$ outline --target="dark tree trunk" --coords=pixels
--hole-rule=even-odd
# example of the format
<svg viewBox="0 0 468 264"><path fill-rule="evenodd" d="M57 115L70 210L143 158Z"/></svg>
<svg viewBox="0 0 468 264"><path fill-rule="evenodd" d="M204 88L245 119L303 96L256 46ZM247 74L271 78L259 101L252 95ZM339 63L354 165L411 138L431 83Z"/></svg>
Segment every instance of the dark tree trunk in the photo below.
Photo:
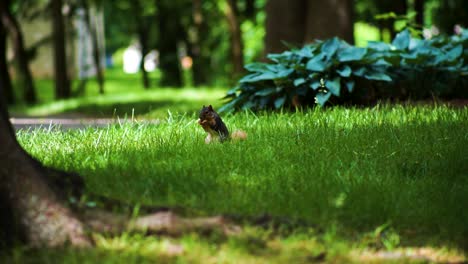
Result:
<svg viewBox="0 0 468 264"><path fill-rule="evenodd" d="M265 53L277 53L283 51L288 48L281 42L285 42L297 46L301 46L306 43L312 42L317 39L324 39L336 36L342 38L350 43L354 43L353 30L353 11L352 0L330 0L326 1L310 0L294 0L290 1L276 0L268 0L266 7L267 16L266 22Z"/></svg>
<svg viewBox="0 0 468 264"><path fill-rule="evenodd" d="M352 0L333 0L321 1L316 0L312 1L306 1L307 3L306 24L304 42L307 43L312 42L316 39L325 39L337 36L345 40L349 43L354 44L354 39L353 8Z"/></svg>
<svg viewBox="0 0 468 264"><path fill-rule="evenodd" d="M143 84L144 88L147 89L150 87L150 82L148 74L144 66L145 61L144 59L146 54L148 54L149 50L148 45L147 30L146 30L144 25L140 25L138 30L139 40L141 47L142 56L140 64L140 71L142 72L142 76Z"/></svg>
<svg viewBox="0 0 468 264"><path fill-rule="evenodd" d="M425 1L423 0L415 0L414 4L414 8L416 12L416 21L415 21L417 25L424 26L424 7Z"/></svg>
<svg viewBox="0 0 468 264"><path fill-rule="evenodd" d="M158 24L159 28L159 63L162 74L160 85L163 86L182 87L182 79L179 61L177 44L184 38L181 35L184 31L180 24L178 10L167 0L156 0L155 3L156 4L159 16L158 18L159 22Z"/></svg>
<svg viewBox="0 0 468 264"><path fill-rule="evenodd" d="M28 59L24 44L23 37L20 27L18 23L12 14L10 10L10 0L2 0L0 3L0 11L1 21L4 27L7 31L12 39L16 62L17 68L17 74L20 84L24 91L23 96L25 101L30 104L35 103L37 100L32 75L28 63Z"/></svg>
<svg viewBox="0 0 468 264"><path fill-rule="evenodd" d="M70 85L68 74L66 58L66 46L65 33L64 18L62 12L62 0L52 0L53 26L53 32L54 54L54 62L55 84L55 97L58 99L69 98L71 94Z"/></svg>
<svg viewBox="0 0 468 264"><path fill-rule="evenodd" d="M8 65L6 56L7 46L7 38L6 32L2 24L0 24L0 87L3 87L3 92L0 96L1 97L6 99L6 103L11 104L15 103L15 99L12 85L11 80L8 69Z"/></svg>
<svg viewBox="0 0 468 264"><path fill-rule="evenodd" d="M407 4L407 0L396 0L392 1L393 12L398 15L407 15L408 6ZM393 20L391 20L391 24L389 28L390 30L391 39L394 39L397 33L394 25L395 21Z"/></svg>
<svg viewBox="0 0 468 264"><path fill-rule="evenodd" d="M150 82L148 74L144 66L145 60L144 62L145 55L147 55L149 51L148 42L148 31L149 27L145 22L145 18L143 15L143 11L139 1L135 1L133 5L134 13L139 15L136 17L137 21L137 27L136 32L138 33L138 37L141 49L142 56L139 67L142 74L142 79L144 88L147 89L150 87Z"/></svg>
<svg viewBox="0 0 468 264"><path fill-rule="evenodd" d="M255 6L255 0L245 0L245 6L244 15L246 19L249 19L255 22L255 17L256 13Z"/></svg>
<svg viewBox="0 0 468 264"><path fill-rule="evenodd" d="M192 16L193 20L194 30L193 38L190 39L189 44L189 55L192 57L193 63L192 67L194 84L197 86L201 85L206 84L207 80L207 70L210 64L209 59L203 56L201 43L207 33L207 29L202 10L202 0L192 0Z"/></svg>
<svg viewBox="0 0 468 264"><path fill-rule="evenodd" d="M96 69L96 77L98 84L99 88L99 92L100 94L104 94L104 74L101 68L101 56L98 41L97 31L96 26L92 24L91 18L89 14L89 5L88 0L82 0L82 4L84 11L85 19L88 30L90 32L92 45L93 55L93 62Z"/></svg>
<svg viewBox="0 0 468 264"><path fill-rule="evenodd" d="M243 59L243 44L241 31L240 26L239 18L239 14L237 6L237 0L228 0L227 3L228 3L226 12L226 16L228 20L229 29L230 33L231 41L231 46L233 69L233 74L235 79L241 75L243 71L244 60Z"/></svg>
<svg viewBox="0 0 468 264"><path fill-rule="evenodd" d="M303 44L306 18L305 13L306 5L304 0L292 0L288 1L282 0L268 0L266 6L266 25L265 48L265 53L278 53L287 49L283 42L299 46Z"/></svg>
<svg viewBox="0 0 468 264"><path fill-rule="evenodd" d="M6 106L0 100L0 183L0 197L2 204L1 208L7 210L7 214L2 213L2 217L11 218L2 220L14 223L16 227L9 227L5 233L5 226L1 227L4 234L14 230L20 231L14 235L19 235L33 245L38 246L53 246L62 245L68 242L74 245L88 245L89 241L84 232L84 226L66 205L62 199L50 187L51 183L46 179L47 169L25 152L17 141L9 120Z"/></svg>

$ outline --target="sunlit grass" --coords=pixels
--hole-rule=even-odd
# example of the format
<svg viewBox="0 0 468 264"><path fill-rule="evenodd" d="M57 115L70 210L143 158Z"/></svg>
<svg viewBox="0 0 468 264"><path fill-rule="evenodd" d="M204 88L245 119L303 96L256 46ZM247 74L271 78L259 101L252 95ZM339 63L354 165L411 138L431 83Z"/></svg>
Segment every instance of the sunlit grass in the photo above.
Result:
<svg viewBox="0 0 468 264"><path fill-rule="evenodd" d="M53 80L36 80L37 87L39 98L39 104L32 106L27 106L22 104L11 107L11 112L15 115L42 116L47 116L56 115L78 117L96 117L129 116L134 115L138 116L145 115L146 118L161 118L167 115L168 111L177 114L187 113L191 114L197 111L204 104L211 104L216 107L222 104L221 98L225 95L227 88L198 87L194 88L177 88L159 87L155 84L147 90L142 87L140 74L124 74L118 67L107 71L107 76L104 95L98 94L98 87L96 81L92 79L88 81L88 83L85 95L65 100L53 100ZM153 84L158 82L153 77Z"/></svg>
<svg viewBox="0 0 468 264"><path fill-rule="evenodd" d="M468 200L468 147L468 110L443 107L385 107L381 109L349 109L337 108L324 111L319 109L294 114L284 113L257 115L245 113L224 117L231 130L242 128L249 134L245 142L208 145L203 144L205 133L195 122L195 116L172 116L159 125L140 124L136 123L102 129L92 129L64 132L59 130L23 132L17 133L21 142L34 156L48 165L78 172L85 177L90 191L137 203L191 208L212 214L223 213L250 216L265 214L301 219L314 224L322 224L335 220L346 226L359 229L367 229L389 222L402 230L408 229L430 235L444 235L451 236L467 232L468 215L464 209Z"/></svg>
<svg viewBox="0 0 468 264"><path fill-rule="evenodd" d="M463 260L463 254L450 248L463 248L466 242L468 215L466 209L468 198L468 108L382 106L374 108L356 109L336 108L324 110L318 109L294 113L253 114L248 112L225 116L224 120L231 130L242 129L249 133L246 141L207 145L202 142L206 133L195 123L196 115L169 115L158 125L139 123L116 125L107 128L66 131L52 130L18 131L18 138L26 149L46 165L80 173L85 178L88 191L137 204L185 208L188 215L228 214L241 219L249 219L265 215L282 220L286 232L265 230L255 226L240 237L225 239L189 234L180 238L146 238L137 234L112 237L96 236L97 247L90 251L42 251L38 253L44 260L61 259L68 263L94 262L119 263L173 262L192 263L306 263L325 259L332 262L361 263L364 252L380 249L412 251L406 247L435 246L430 254L443 254ZM20 263L32 253L27 251L16 253ZM183 248L182 253L170 253L173 249Z"/></svg>

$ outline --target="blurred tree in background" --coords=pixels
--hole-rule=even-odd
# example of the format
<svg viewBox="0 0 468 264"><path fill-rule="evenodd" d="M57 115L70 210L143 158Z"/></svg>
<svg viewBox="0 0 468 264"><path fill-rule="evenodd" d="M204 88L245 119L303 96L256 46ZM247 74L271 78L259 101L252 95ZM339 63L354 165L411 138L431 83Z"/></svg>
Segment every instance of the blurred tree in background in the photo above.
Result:
<svg viewBox="0 0 468 264"><path fill-rule="evenodd" d="M0 3L1 24L0 33L0 48L2 52L0 59L0 82L5 88L5 98L13 104L16 94L21 96L23 102L36 103L36 93L30 68L30 64L46 46L54 50L49 57L55 81L55 98L64 98L83 93L87 78L83 78L77 88L70 87L77 75L74 55L76 51L76 25L72 23L84 13L86 28L91 36L92 56L100 93L104 93L104 72L101 68L104 50L99 48L100 44L93 11L102 10L104 16L106 57L122 53L124 49L134 45L141 53L142 57L156 50L159 55L157 62L158 82L152 82L143 58L139 65L143 87L161 86L178 87L185 85L185 73L189 71L194 85L230 85L236 82L238 76L244 73L243 65L260 59L269 53L285 50L287 45L300 46L318 39L326 39L336 35L353 44L358 37L363 44L363 34L362 30L376 30L378 38L388 41L407 25L421 32L423 26L435 34L439 31L445 33L452 33L455 25L466 26L468 2L463 0L383 0L379 1L361 0L329 0L325 1L309 0L221 0L139 0L135 1L123 0L5 0ZM22 27L26 24L33 25L38 18L49 20L48 26L51 33L38 41L32 42L28 40L30 35L23 36ZM357 31L356 22L367 25ZM45 72L34 67L31 72ZM18 91L12 89L10 83L18 87ZM49 78L53 75L40 76L40 78ZM38 27L38 31L46 30Z"/></svg>
<svg viewBox="0 0 468 264"><path fill-rule="evenodd" d="M13 11L14 7L12 0L2 0L0 3L0 15L2 24L4 28L11 40L13 45L14 57L16 68L16 75L19 85L23 91L23 98L25 102L31 104L36 102L37 98L32 75L29 66L29 61L24 42L23 34L20 25L17 20ZM16 3L16 10L20 9L22 6L18 3Z"/></svg>
<svg viewBox="0 0 468 264"><path fill-rule="evenodd" d="M301 46L306 43L312 42L317 39L326 39L334 36L338 36L351 43L354 43L353 30L353 9L351 0L308 1L304 0L285 1L277 0L268 0L266 7L267 17L266 24L265 53L274 53L282 51L287 48L282 42L286 42L294 45Z"/></svg>

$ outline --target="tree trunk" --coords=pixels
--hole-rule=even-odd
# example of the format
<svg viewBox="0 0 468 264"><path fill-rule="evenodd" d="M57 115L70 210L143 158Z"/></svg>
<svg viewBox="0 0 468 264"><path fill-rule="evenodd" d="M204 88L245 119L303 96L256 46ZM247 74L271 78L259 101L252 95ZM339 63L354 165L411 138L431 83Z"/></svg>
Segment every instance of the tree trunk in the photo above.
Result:
<svg viewBox="0 0 468 264"><path fill-rule="evenodd" d="M139 40L141 47L141 51L142 55L140 63L140 71L142 72L142 76L143 84L144 88L147 89L150 87L150 82L148 74L144 66L145 60L145 55L147 55L149 51L148 44L147 31L144 26L145 25L140 25L138 30ZM142 23L141 20L140 23Z"/></svg>
<svg viewBox="0 0 468 264"><path fill-rule="evenodd" d="M245 0L245 4L244 15L246 19L249 19L253 21L253 22L257 21L255 19L256 11L255 4L255 0Z"/></svg>
<svg viewBox="0 0 468 264"><path fill-rule="evenodd" d="M10 0L2 0L0 3L0 11L1 21L4 27L7 31L12 39L16 62L17 68L17 74L19 81L21 87L23 88L24 92L23 96L26 103L31 104L37 101L33 80L31 72L29 68L27 54L24 45L23 36L20 27L18 23L10 11Z"/></svg>
<svg viewBox="0 0 468 264"><path fill-rule="evenodd" d="M3 92L0 97L5 98L7 104L14 104L15 101L13 89L8 69L8 65L6 56L7 46L7 38L6 32L2 24L0 24L0 87L3 87Z"/></svg>
<svg viewBox="0 0 468 264"><path fill-rule="evenodd" d="M71 94L70 85L68 75L66 57L66 46L65 33L64 18L62 12L62 0L52 0L53 26L53 32L54 54L54 62L55 84L55 98L58 99L69 98Z"/></svg>
<svg viewBox="0 0 468 264"><path fill-rule="evenodd" d="M145 17L143 16L143 12L142 7L139 1L135 1L133 5L134 10L134 14L138 14L136 18L137 20L137 27L136 32L138 33L138 37L141 49L141 55L142 55L139 67L142 74L142 79L144 88L147 89L150 87L150 82L148 74L144 66L145 60L145 55L147 55L149 51L148 42L148 27L145 21Z"/></svg>
<svg viewBox="0 0 468 264"><path fill-rule="evenodd" d="M304 42L307 43L312 42L317 39L325 39L337 36L343 39L349 43L354 45L354 35L353 12L352 0L332 0L322 1L315 0L311 1L307 1L306 26L304 34Z"/></svg>
<svg viewBox="0 0 468 264"><path fill-rule="evenodd" d="M97 30L95 25L93 25L89 12L89 8L88 0L82 0L82 4L84 11L86 24L89 32L90 32L92 45L93 57L93 62L96 69L96 77L98 84L99 88L99 92L100 94L104 94L104 74L101 68L101 56L98 41Z"/></svg>
<svg viewBox="0 0 468 264"><path fill-rule="evenodd" d="M207 80L207 74L209 67L210 63L209 58L203 55L202 48L201 44L208 32L202 10L202 4L201 0L192 0L192 14L194 34L189 39L188 48L189 54L192 58L193 62L192 68L194 85L197 86L201 85L206 84Z"/></svg>
<svg viewBox="0 0 468 264"><path fill-rule="evenodd" d="M0 183L0 191L2 202L2 209L9 208L9 216L2 213L2 217L6 217L12 219L7 221L18 225L17 228L8 227L8 229L15 230L19 230L20 234L15 234L27 240L31 244L37 246L55 246L62 245L69 241L72 245L88 245L89 241L84 232L84 226L53 190L49 186L50 184L45 177L46 169L24 151L17 141L9 120L6 106L0 101Z"/></svg>
<svg viewBox="0 0 468 264"><path fill-rule="evenodd" d="M237 0L228 0L227 3L228 3L226 12L226 16L228 20L231 42L231 46L233 69L233 74L235 79L241 75L243 71L244 62L243 57L243 44L241 31L240 26L239 18L239 14L237 6Z"/></svg>
<svg viewBox="0 0 468 264"><path fill-rule="evenodd" d="M395 0L397 1L392 1L393 13L394 11L396 15L402 15L406 16L407 14L408 7L407 2L407 0ZM392 19L391 21L390 30L391 39L393 40L396 36L397 33L395 27L395 20Z"/></svg>
<svg viewBox="0 0 468 264"><path fill-rule="evenodd" d="M280 0L268 0L266 6L266 25L265 48L265 54L274 53L278 53L287 49L283 42L299 46L303 44L305 28L305 23L306 19L305 14L306 2L302 0L292 0L288 1Z"/></svg>
<svg viewBox="0 0 468 264"><path fill-rule="evenodd" d="M182 81L177 45L179 41L184 40L181 36L184 31L180 24L178 10L167 0L156 0L155 3L156 4L159 16L158 18L159 22L158 24L159 28L159 38L158 42L159 48L159 63L162 74L160 85L163 86L182 87Z"/></svg>
<svg viewBox="0 0 468 264"><path fill-rule="evenodd" d="M415 0L414 3L414 7L416 14L416 24L420 26L424 26L424 7L425 1L423 0Z"/></svg>

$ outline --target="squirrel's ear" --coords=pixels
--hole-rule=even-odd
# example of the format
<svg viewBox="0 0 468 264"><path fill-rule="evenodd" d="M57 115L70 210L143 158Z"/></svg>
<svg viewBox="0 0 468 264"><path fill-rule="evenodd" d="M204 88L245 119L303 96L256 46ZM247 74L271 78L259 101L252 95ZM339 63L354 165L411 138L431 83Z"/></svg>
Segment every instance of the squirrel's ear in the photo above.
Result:
<svg viewBox="0 0 468 264"><path fill-rule="evenodd" d="M213 110L212 105L210 105L208 106L209 110L213 111L211 110Z"/></svg>

